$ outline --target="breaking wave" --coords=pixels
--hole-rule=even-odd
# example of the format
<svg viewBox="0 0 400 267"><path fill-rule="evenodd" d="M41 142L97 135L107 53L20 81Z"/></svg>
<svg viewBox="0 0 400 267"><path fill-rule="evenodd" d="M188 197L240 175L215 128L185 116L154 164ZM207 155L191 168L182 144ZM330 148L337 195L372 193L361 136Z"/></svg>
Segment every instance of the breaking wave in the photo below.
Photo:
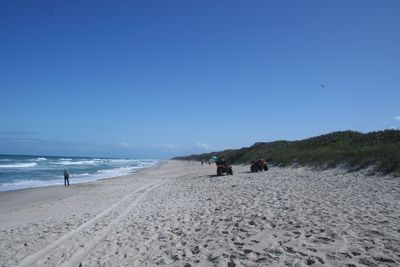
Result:
<svg viewBox="0 0 400 267"><path fill-rule="evenodd" d="M29 163L22 163L6 164L0 164L0 168L11 168L9 169L18 168L28 168L37 166L37 163L33 162Z"/></svg>
<svg viewBox="0 0 400 267"><path fill-rule="evenodd" d="M70 183L79 183L88 182L100 179L116 177L130 174L139 169L147 167L158 163L158 160L144 159L126 159L104 158L90 158L42 156L20 156L0 155L0 191L5 191L44 186L59 185L63 185L63 174L64 168L67 168L71 175Z"/></svg>

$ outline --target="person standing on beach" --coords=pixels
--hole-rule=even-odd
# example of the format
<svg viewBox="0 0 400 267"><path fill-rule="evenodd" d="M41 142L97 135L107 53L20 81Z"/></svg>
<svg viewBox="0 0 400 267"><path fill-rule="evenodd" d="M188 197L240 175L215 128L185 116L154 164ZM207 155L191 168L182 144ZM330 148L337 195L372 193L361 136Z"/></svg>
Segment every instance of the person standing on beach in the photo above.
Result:
<svg viewBox="0 0 400 267"><path fill-rule="evenodd" d="M65 186L69 186L69 177L70 175L67 169L65 167L64 172L64 184Z"/></svg>

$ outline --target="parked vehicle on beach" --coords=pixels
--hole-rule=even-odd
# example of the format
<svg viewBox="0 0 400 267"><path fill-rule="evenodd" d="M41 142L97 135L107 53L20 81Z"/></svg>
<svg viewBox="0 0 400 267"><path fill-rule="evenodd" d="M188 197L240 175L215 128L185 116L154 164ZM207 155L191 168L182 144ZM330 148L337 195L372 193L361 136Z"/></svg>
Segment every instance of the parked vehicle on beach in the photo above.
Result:
<svg viewBox="0 0 400 267"><path fill-rule="evenodd" d="M251 172L255 172L268 171L268 167L266 161L264 159L260 158L257 159L251 162L250 169Z"/></svg>
<svg viewBox="0 0 400 267"><path fill-rule="evenodd" d="M221 176L226 173L228 175L233 175L233 171L231 166L229 165L222 165L224 164L218 165L217 163L217 175L220 176Z"/></svg>
<svg viewBox="0 0 400 267"><path fill-rule="evenodd" d="M233 173L232 166L226 162L224 158L223 157L219 158L218 156L213 156L211 159L216 163L217 167L217 174L218 176L222 176L223 174L232 175L233 175Z"/></svg>

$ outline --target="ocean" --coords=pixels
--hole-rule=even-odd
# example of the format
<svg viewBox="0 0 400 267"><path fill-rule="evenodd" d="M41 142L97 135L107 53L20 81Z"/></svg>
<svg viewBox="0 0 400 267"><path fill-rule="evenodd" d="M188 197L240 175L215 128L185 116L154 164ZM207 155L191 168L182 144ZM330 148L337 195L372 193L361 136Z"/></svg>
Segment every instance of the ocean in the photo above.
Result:
<svg viewBox="0 0 400 267"><path fill-rule="evenodd" d="M126 175L135 172L136 170L156 164L159 160L144 159L107 158L71 157L39 156L5 155L0 155L0 191L5 191L21 189L54 185L63 185L63 171L66 167L70 174L70 184L92 181L99 179Z"/></svg>

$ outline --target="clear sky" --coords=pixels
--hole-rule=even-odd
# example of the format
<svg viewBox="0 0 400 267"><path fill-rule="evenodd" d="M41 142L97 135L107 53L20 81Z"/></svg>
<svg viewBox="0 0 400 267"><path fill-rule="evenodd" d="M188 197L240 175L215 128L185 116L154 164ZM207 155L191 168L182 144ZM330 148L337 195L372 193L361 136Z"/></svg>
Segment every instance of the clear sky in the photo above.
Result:
<svg viewBox="0 0 400 267"><path fill-rule="evenodd" d="M350 129L365 132L400 126L400 0L323 1L317 0L297 1L206 1L202 0L166 1L33 1L3 0L0 4L0 153L25 154L164 158L176 155L247 146L259 141L290 140L300 139L333 131Z"/></svg>

